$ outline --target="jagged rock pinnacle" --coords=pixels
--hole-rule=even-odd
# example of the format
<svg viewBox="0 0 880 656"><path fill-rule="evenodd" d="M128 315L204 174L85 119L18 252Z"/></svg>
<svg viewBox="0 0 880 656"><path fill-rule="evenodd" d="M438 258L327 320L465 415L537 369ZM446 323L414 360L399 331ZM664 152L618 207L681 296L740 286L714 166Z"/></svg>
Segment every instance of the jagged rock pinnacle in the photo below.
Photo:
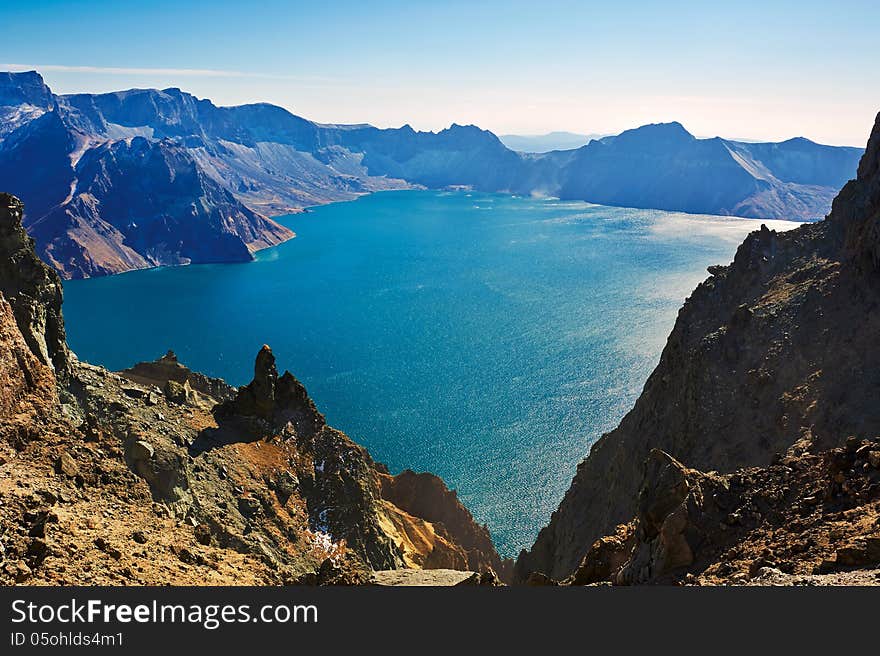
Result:
<svg viewBox="0 0 880 656"><path fill-rule="evenodd" d="M857 178L846 185L834 201L829 219L832 223L843 227L846 232L846 240L847 248L856 260L866 268L880 269L880 115L879 113L863 156L859 165Z"/></svg>
<svg viewBox="0 0 880 656"><path fill-rule="evenodd" d="M0 291L10 303L20 330L31 351L44 364L52 368L59 380L63 380L69 372L70 355L67 347L64 325L61 312L62 298L62 286L58 275L38 258L33 249L33 242L22 225L23 205L19 199L9 194L0 193Z"/></svg>
<svg viewBox="0 0 880 656"><path fill-rule="evenodd" d="M254 405L254 414L263 418L270 418L275 406L276 394L276 388L278 380L278 374L274 355L268 345L263 345L255 360L254 377L250 386Z"/></svg>
<svg viewBox="0 0 880 656"><path fill-rule="evenodd" d="M277 432L290 423L299 436L313 435L326 425L323 416L318 410L302 384L288 371L279 376L274 355L268 345L263 345L256 357L254 368L254 379L246 386L240 388L234 399L218 406L215 410L215 415L219 421L236 417L240 419L259 420L268 432Z"/></svg>

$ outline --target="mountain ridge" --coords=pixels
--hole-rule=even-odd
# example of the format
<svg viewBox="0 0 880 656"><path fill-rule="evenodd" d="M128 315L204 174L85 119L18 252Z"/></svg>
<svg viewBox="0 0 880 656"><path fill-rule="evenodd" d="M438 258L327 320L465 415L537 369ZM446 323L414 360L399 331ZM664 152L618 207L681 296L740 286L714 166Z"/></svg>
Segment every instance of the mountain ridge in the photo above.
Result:
<svg viewBox="0 0 880 656"><path fill-rule="evenodd" d="M382 129L367 125L334 126L317 123L265 102L223 108L177 88L129 90L98 94L52 94L37 72L2 74L0 86L0 170L6 189L22 197L28 210L27 226L38 225L51 210L54 229L36 232L38 251L65 277L88 277L150 266L213 261L242 261L243 246L251 251L282 242L294 234L268 218L385 189L467 187L482 191L543 195L610 205L763 218L816 219L827 213L835 191L854 173L860 149L823 146L801 139L769 145L693 137L680 123L652 124L598 139L576 149L541 153L520 153L507 148L495 134L472 125L453 124L440 132L419 132L408 126ZM86 152L110 154L103 143L146 139L169 159L198 170L192 184L173 200L174 216L140 216L141 222L174 225L148 244L129 234L102 204L110 187L78 191L78 166ZM221 245L212 253L198 252L194 258L183 246L186 231L209 235L217 245L238 238L238 248ZM228 232L210 217L239 216ZM158 184L172 175L170 168L163 176L148 170L143 173ZM152 193L148 185L136 193Z"/></svg>

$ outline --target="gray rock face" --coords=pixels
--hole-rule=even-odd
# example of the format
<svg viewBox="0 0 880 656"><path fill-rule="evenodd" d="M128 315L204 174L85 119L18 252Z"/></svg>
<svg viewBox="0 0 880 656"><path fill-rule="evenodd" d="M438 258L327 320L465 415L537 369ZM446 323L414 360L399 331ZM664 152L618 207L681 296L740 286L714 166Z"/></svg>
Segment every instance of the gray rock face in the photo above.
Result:
<svg viewBox="0 0 880 656"><path fill-rule="evenodd" d="M33 71L18 73L0 72L0 106L10 106L27 105L47 109L54 105L54 99L52 93L39 74Z"/></svg>
<svg viewBox="0 0 880 656"><path fill-rule="evenodd" d="M728 472L744 467L769 465L777 454L830 449L851 435L869 437L880 433L880 356L874 346L880 333L878 268L880 248L880 116L854 180L846 185L834 202L829 218L780 235L763 227L746 238L729 267L716 267L684 304L658 363L636 403L617 428L599 439L579 467L568 492L531 549L520 554L516 572L523 580L534 570L562 580L576 568L593 541L634 516L642 473L639 467L654 447L698 470Z"/></svg>
<svg viewBox="0 0 880 656"><path fill-rule="evenodd" d="M66 343L64 324L61 312L63 290L59 276L36 257L33 248L33 241L22 226L23 207L20 201L11 195L0 193L0 292L11 305L18 326L30 350L41 362L54 370L57 378L63 381L69 370L70 356Z"/></svg>
<svg viewBox="0 0 880 656"><path fill-rule="evenodd" d="M645 464L645 475L638 503L636 546L628 562L618 574L618 582L631 584L644 582L660 576L674 569L690 565L694 560L699 524L694 518L701 514L705 496L700 474L691 472L664 452L655 449Z"/></svg>
<svg viewBox="0 0 880 656"><path fill-rule="evenodd" d="M846 185L835 200L829 220L838 225L842 226L846 234L846 247L851 255L868 271L880 269L880 129L876 126L871 136L864 156L860 162L857 178ZM880 114L877 119L880 126Z"/></svg>
<svg viewBox="0 0 880 656"><path fill-rule="evenodd" d="M23 125L41 116L55 105L54 97L37 72L18 73L0 72L0 140Z"/></svg>

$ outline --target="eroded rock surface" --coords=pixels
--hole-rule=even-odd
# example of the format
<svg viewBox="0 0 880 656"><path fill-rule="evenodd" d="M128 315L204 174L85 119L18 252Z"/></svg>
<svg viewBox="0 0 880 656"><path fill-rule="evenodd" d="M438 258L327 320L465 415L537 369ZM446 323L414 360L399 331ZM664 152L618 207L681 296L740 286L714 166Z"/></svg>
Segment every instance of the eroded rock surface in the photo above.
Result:
<svg viewBox="0 0 880 656"><path fill-rule="evenodd" d="M70 356L68 351L61 309L63 292L60 279L56 273L41 262L34 252L34 243L22 226L23 206L18 199L8 194L0 193L0 290L12 309L21 334L33 354L44 364L53 369L60 378L64 378L68 372Z"/></svg>
<svg viewBox="0 0 880 656"><path fill-rule="evenodd" d="M652 583L762 585L880 584L880 437L868 440L851 437L845 445L817 454L791 455L767 467L745 469L729 474L705 473L688 468L660 450L653 451L646 462L637 513L631 522L618 526L615 534L596 540L567 584L578 585L605 583L624 585Z"/></svg>
<svg viewBox="0 0 880 656"><path fill-rule="evenodd" d="M487 527L477 524L465 506L458 500L456 492L448 489L442 479L432 473L418 473L406 470L395 476L380 474L382 497L410 515L422 518L432 523L436 530L442 530L442 536L448 544L457 545L463 552L465 568L478 572L495 571L508 580L512 572L512 562L499 557L494 547Z"/></svg>
<svg viewBox="0 0 880 656"><path fill-rule="evenodd" d="M880 246L880 122L875 127L855 180L847 184L833 203L832 213L824 220L780 235L763 227L744 240L731 265L710 267L710 275L684 304L658 363L636 404L616 429L599 439L579 467L569 490L532 548L519 556L516 575L523 581L535 570L558 580L570 576L594 541L636 515L642 464L654 447L695 469L731 472L741 467L768 466L776 457L821 452L840 445L848 436L871 437L880 433L880 352L876 347L880 334Z"/></svg>

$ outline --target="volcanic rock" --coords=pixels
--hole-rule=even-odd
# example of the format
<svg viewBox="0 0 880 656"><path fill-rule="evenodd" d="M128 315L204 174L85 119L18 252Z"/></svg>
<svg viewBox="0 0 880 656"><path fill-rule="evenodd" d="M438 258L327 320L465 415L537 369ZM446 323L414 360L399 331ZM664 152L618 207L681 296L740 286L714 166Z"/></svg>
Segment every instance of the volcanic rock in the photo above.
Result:
<svg viewBox="0 0 880 656"><path fill-rule="evenodd" d="M565 497L531 549L520 554L516 576L523 581L535 570L560 580L573 573L594 541L637 515L642 463L656 447L696 470L730 472L742 467L769 466L780 456L817 453L843 444L848 436L880 435L880 352L874 347L880 330L878 269L880 249L880 124L878 120L858 170L858 178L848 183L836 198L830 215L823 221L780 234L763 227L746 238L729 267L716 268L684 304L658 363L636 404L616 429L600 438L580 466Z"/></svg>

